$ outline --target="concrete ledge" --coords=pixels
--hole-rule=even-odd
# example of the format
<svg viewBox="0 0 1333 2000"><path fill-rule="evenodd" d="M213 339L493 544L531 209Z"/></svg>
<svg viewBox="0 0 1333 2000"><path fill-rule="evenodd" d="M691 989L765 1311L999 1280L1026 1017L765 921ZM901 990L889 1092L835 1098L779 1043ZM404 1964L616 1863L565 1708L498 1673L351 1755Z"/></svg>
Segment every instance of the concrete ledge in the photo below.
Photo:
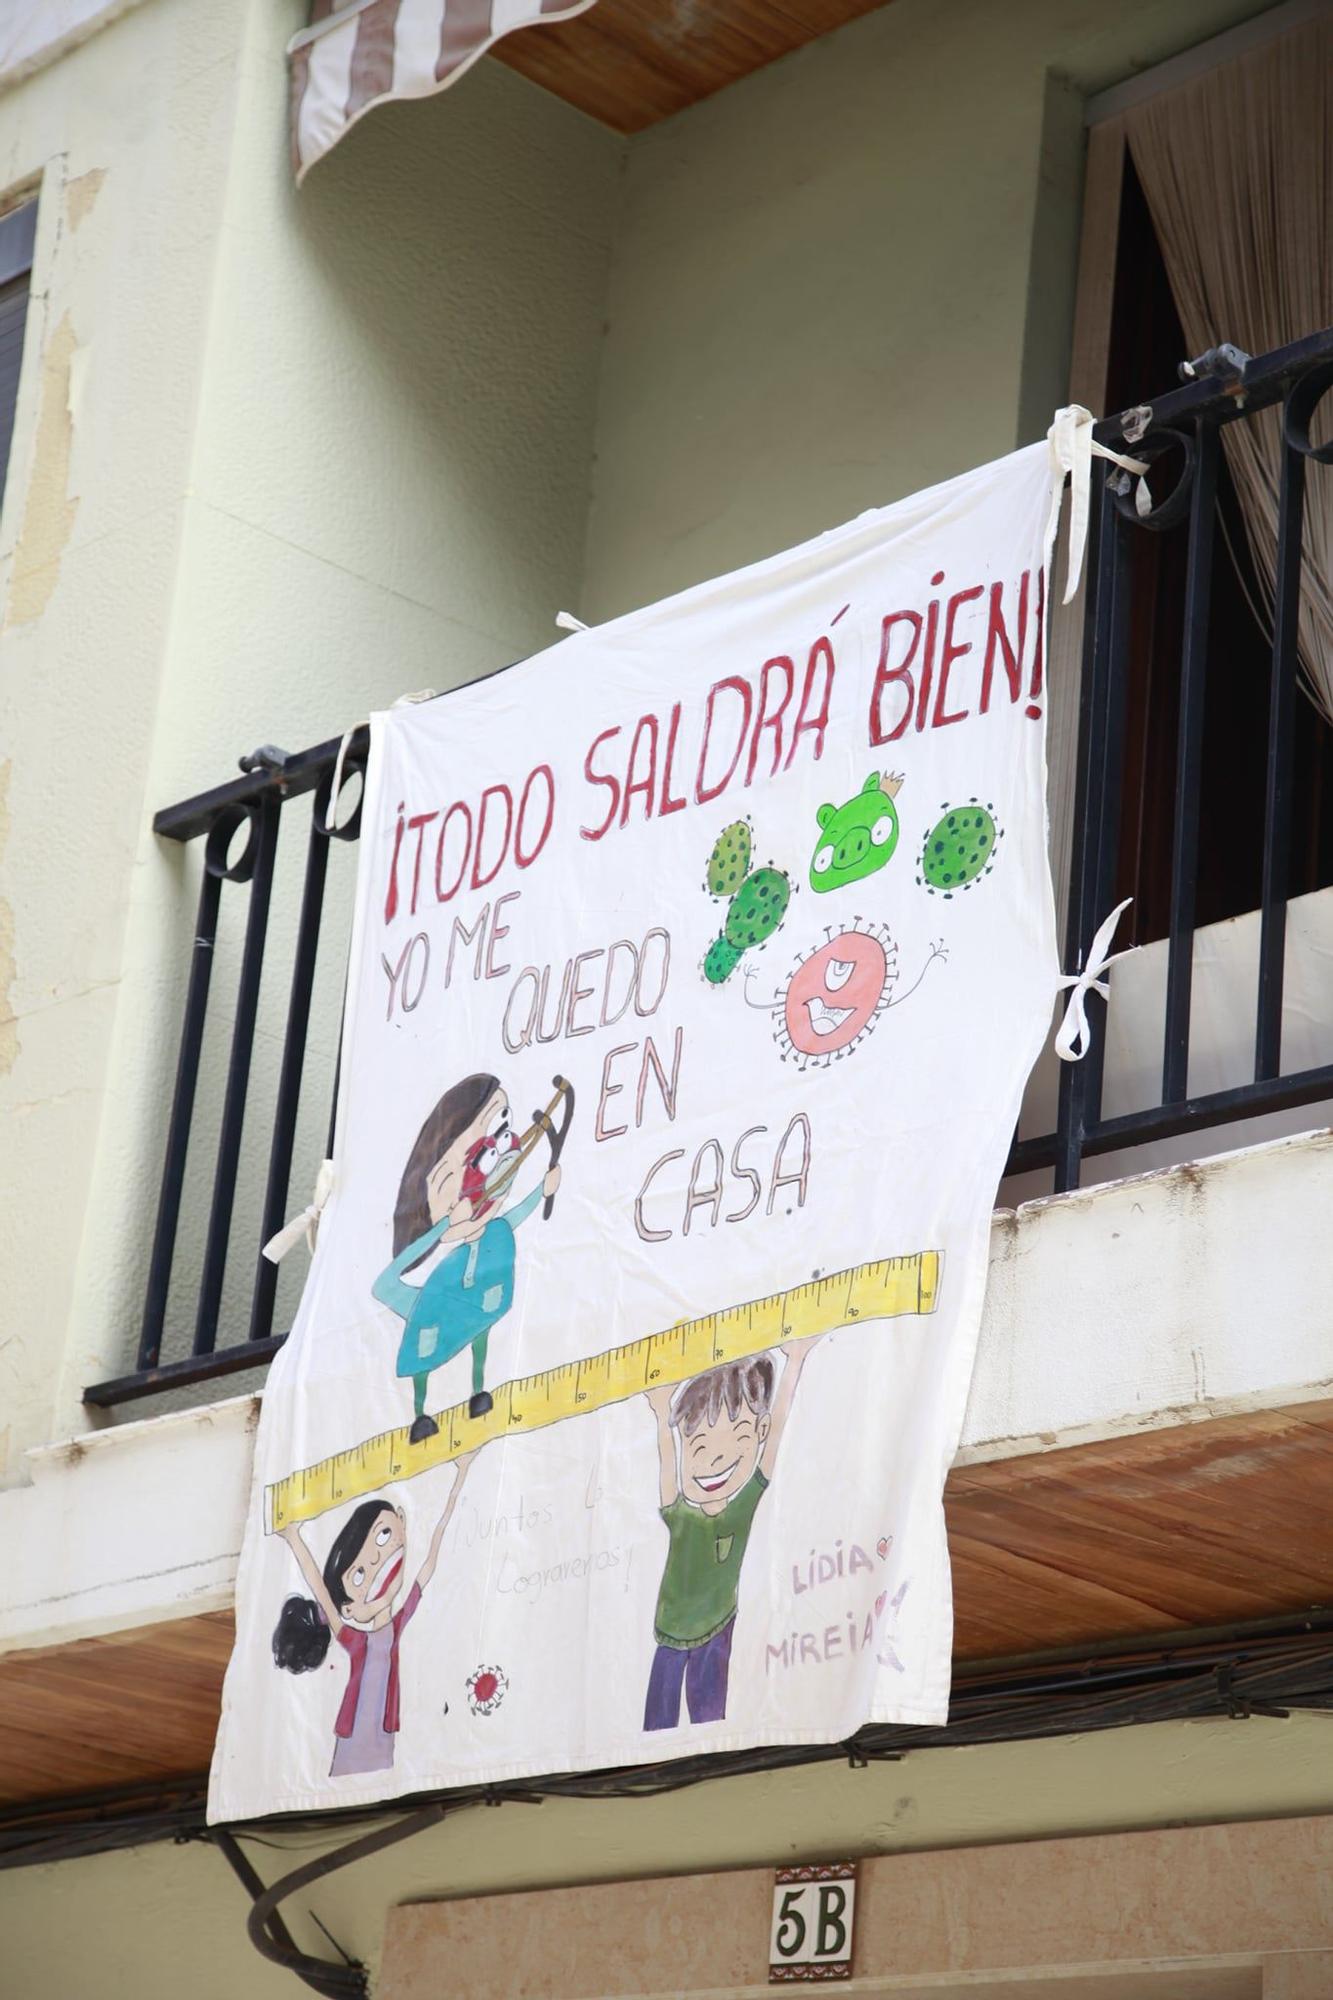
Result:
<svg viewBox="0 0 1333 2000"><path fill-rule="evenodd" d="M1285 1407L1333 1396L1333 1242L1325 1220L1333 1208L1333 1133L1321 1131L997 1213L979 1356L958 1459L976 1464L1250 1411ZM90 1434L28 1453L32 1484L0 1494L0 1532L17 1556L0 1610L0 1651L51 1645L230 1607L248 1493L258 1398L250 1396Z"/></svg>

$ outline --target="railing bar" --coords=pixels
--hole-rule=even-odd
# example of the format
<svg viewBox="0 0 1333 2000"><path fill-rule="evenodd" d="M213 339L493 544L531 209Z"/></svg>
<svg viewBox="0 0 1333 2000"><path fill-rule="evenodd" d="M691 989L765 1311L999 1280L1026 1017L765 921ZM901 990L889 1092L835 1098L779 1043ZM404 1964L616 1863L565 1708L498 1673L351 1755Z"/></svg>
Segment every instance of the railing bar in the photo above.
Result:
<svg viewBox="0 0 1333 2000"><path fill-rule="evenodd" d="M285 1342L287 1334L280 1334L258 1342L245 1342L210 1353L166 1364L94 1385L83 1392L83 1400L93 1406L108 1408L173 1389L192 1386L266 1364Z"/></svg>
<svg viewBox="0 0 1333 2000"><path fill-rule="evenodd" d="M346 984L339 1014L339 1029L326 1142L326 1158L332 1160L334 1153L337 1115L340 1089L343 1046L343 1027L346 1009Z"/></svg>
<svg viewBox="0 0 1333 2000"><path fill-rule="evenodd" d="M317 788L334 767L342 739L335 738L286 757L280 765L251 771L210 790L160 810L153 819L153 832L184 843L207 833L221 813L254 807L272 795L287 801ZM364 758L368 734L363 726L353 731L347 754L349 759Z"/></svg>
<svg viewBox="0 0 1333 2000"><path fill-rule="evenodd" d="M1091 494L1095 558L1090 564L1086 592L1080 685L1076 783L1064 944L1064 965L1073 970L1080 964L1085 932L1085 912L1089 901L1088 876L1091 866L1090 803L1095 793L1093 773L1103 723L1098 663L1105 657L1099 634L1108 606L1105 560L1109 525L1100 482L1094 481ZM1073 1065L1064 1064L1059 1071L1054 1149L1048 1163L1055 1168L1054 1186L1058 1192L1078 1184L1082 1108L1080 1082L1071 1072ZM1054 617L1054 563L1047 582L1052 602L1048 608L1047 631ZM1022 1141L1011 1146L1010 1165L1026 1150Z"/></svg>
<svg viewBox="0 0 1333 2000"><path fill-rule="evenodd" d="M1088 1153L1102 1153L1116 1149L1130 1138L1138 1141L1169 1138L1237 1118L1281 1112L1333 1096L1333 1063L1283 1077L1262 1079L1175 1104L1127 1114L1104 1120L1089 1129L1085 1149Z"/></svg>
<svg viewBox="0 0 1333 2000"><path fill-rule="evenodd" d="M1111 536L1114 553L1110 573L1111 605L1107 628L1107 655L1105 671L1105 721L1100 786L1101 805L1091 906L1085 913L1084 959L1097 929L1112 906L1117 880L1125 750L1128 680L1122 666L1127 654L1132 583L1128 551L1129 527L1114 504L1109 478L1103 497L1104 510L1112 517ZM1083 1075L1083 1130L1088 1131L1100 1118L1106 1038L1107 1005L1099 995L1088 996L1089 1018L1093 1026L1092 1046L1077 1067Z"/></svg>
<svg viewBox="0 0 1333 2000"><path fill-rule="evenodd" d="M1085 715L1088 733L1082 756L1077 810L1078 850L1067 947L1070 968L1083 966L1115 878L1124 746L1125 680L1117 668L1123 658L1128 624L1129 584L1125 525L1105 484L1097 488L1097 581L1081 700L1081 736ZM1097 996L1088 996L1094 1028L1091 1050L1079 1063L1061 1065L1054 1187L1059 1193L1078 1186L1084 1132L1096 1119L1100 1106L1104 1017Z"/></svg>
<svg viewBox="0 0 1333 2000"><path fill-rule="evenodd" d="M1305 468L1303 456L1283 437L1269 719L1254 1079L1275 1078L1280 1072L1287 903L1290 869L1295 714Z"/></svg>
<svg viewBox="0 0 1333 2000"><path fill-rule="evenodd" d="M225 1271L257 1011L281 805L280 796L269 793L257 808L256 851L224 1100L193 1347L195 1356L211 1353L215 1345L223 1279Z"/></svg>
<svg viewBox="0 0 1333 2000"><path fill-rule="evenodd" d="M1150 405L1154 426L1171 428L1205 414L1223 421L1242 420L1284 398L1293 382L1320 362L1333 358L1333 327L1320 330L1289 345L1250 360L1239 376L1213 373L1155 398ZM1126 435L1127 426L1138 417L1138 407L1102 418L1093 429L1097 441L1114 445L1133 444L1133 438Z"/></svg>
<svg viewBox="0 0 1333 2000"><path fill-rule="evenodd" d="M1280 1077L1235 1086L1171 1104L1149 1107L1088 1126L1082 1150L1089 1156L1115 1150L1124 1145L1167 1139L1242 1117L1249 1118L1286 1111L1333 1096L1333 1068L1331 1064ZM1018 1141L1012 1149L1004 1171L1008 1175L1052 1167L1058 1155L1058 1135L1053 1131Z"/></svg>
<svg viewBox="0 0 1333 2000"><path fill-rule="evenodd" d="M317 791L312 813L285 1036L275 1106L269 1166L262 1212L248 1339L252 1342L266 1338L271 1331L279 1268L262 1254L262 1246L283 1224L287 1203L320 930L330 840L320 818L321 793Z"/></svg>
<svg viewBox="0 0 1333 2000"><path fill-rule="evenodd" d="M1187 1095L1198 858L1201 778L1210 608L1220 435L1215 424L1201 420L1196 432L1197 456L1190 497L1171 869L1171 895L1161 1097L1165 1104L1183 1099Z"/></svg>
<svg viewBox="0 0 1333 2000"><path fill-rule="evenodd" d="M221 880L206 868L201 882L177 1066L138 1349L138 1369L145 1370L156 1367L160 1354L199 1071L219 915Z"/></svg>

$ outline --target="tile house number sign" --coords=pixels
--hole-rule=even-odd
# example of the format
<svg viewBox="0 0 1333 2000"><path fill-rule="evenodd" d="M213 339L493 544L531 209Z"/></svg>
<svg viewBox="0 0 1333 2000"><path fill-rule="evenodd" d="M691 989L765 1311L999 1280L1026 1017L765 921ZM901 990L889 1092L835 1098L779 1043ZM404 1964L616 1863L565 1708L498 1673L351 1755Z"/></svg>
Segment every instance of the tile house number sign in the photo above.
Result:
<svg viewBox="0 0 1333 2000"><path fill-rule="evenodd" d="M857 1872L854 1863L827 1865L809 1865L777 1870L774 1884L769 1973L770 1984L846 1980L851 1977Z"/></svg>
<svg viewBox="0 0 1333 2000"><path fill-rule="evenodd" d="M372 718L332 1179L299 1315L266 1383L210 1805L213 1820L373 1805L404 1794L773 1745L841 1743L867 1722L936 1725L947 1719L952 1619L942 1491L963 1419L985 1288L992 1202L1059 980L1044 806L1046 443L879 510L791 551L573 637L492 678ZM836 1962L837 1897L814 1896L795 1963Z"/></svg>

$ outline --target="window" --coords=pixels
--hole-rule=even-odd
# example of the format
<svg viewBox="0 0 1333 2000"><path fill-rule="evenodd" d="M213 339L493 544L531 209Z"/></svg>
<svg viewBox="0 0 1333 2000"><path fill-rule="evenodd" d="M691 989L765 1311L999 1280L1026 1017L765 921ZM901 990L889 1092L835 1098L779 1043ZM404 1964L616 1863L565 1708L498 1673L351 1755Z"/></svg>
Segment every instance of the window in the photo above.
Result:
<svg viewBox="0 0 1333 2000"><path fill-rule="evenodd" d="M0 494L2 498L8 467L23 350L31 272L37 205L34 200L0 217Z"/></svg>
<svg viewBox="0 0 1333 2000"><path fill-rule="evenodd" d="M1209 925L1259 907L1262 842L1243 833L1246 816L1261 825L1266 768L1271 636L1232 481L1223 458L1219 481L1219 524L1212 573L1200 815L1197 926ZM1166 935L1169 926L1171 838L1175 807L1176 747L1186 568L1184 530L1132 537L1130 683L1116 899L1133 896L1126 941L1142 944ZM1177 365L1189 356L1147 203L1126 149L1120 195L1118 251L1111 301L1105 408L1124 410L1175 386ZM1287 895L1292 897L1333 884L1333 732L1302 695L1297 718L1293 840ZM1160 485L1168 491L1177 470L1174 458L1163 464Z"/></svg>

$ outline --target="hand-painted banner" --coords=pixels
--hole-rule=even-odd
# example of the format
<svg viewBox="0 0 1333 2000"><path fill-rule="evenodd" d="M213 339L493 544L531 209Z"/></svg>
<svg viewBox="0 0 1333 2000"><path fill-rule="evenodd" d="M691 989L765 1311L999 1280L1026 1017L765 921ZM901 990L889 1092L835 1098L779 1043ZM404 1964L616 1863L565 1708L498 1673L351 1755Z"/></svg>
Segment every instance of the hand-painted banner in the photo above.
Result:
<svg viewBox="0 0 1333 2000"><path fill-rule="evenodd" d="M1044 819L1043 547L1050 473L1044 444L856 521L794 551L586 633L481 684L373 719L332 1190L297 1323L266 1388L210 1808L215 1819L376 1802L402 1793L765 1744L836 1741L870 1720L933 1724L946 1718L952 1617L941 1491L961 1428L984 1291L990 1210L1028 1072L1048 1024L1057 971Z"/></svg>

